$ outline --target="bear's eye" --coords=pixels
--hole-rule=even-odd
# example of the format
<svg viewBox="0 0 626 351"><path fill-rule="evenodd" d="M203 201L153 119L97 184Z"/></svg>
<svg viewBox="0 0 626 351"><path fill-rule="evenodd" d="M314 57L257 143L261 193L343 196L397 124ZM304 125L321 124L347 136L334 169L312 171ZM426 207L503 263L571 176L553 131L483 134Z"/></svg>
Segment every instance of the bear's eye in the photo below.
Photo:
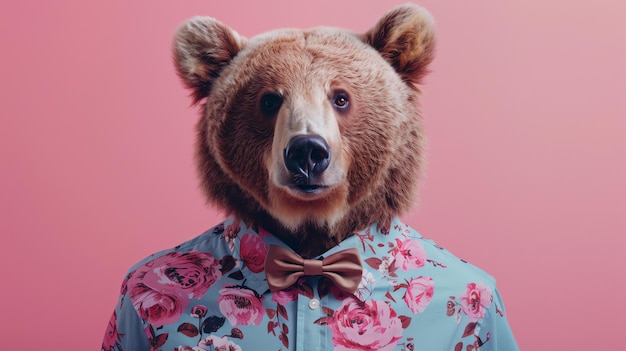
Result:
<svg viewBox="0 0 626 351"><path fill-rule="evenodd" d="M260 103L261 112L266 116L270 117L275 115L281 107L283 100L282 96L278 94L274 93L267 93L262 96Z"/></svg>
<svg viewBox="0 0 626 351"><path fill-rule="evenodd" d="M333 106L339 110L344 110L348 108L349 104L349 100L348 95L344 92L340 92L334 95Z"/></svg>

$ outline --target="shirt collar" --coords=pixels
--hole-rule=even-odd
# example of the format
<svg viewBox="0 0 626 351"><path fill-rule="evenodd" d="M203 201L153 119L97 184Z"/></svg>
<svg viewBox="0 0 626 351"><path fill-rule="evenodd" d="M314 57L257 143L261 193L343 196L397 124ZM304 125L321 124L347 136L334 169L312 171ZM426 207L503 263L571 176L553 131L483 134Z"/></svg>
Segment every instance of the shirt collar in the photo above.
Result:
<svg viewBox="0 0 626 351"><path fill-rule="evenodd" d="M366 240L362 240L366 237L371 236L375 238L385 235L378 227L375 222L369 228L355 233L348 237L338 244L315 258L321 258L349 248L357 248L361 254L361 259L364 260L368 249L366 245ZM248 269L241 270L246 287L254 289L260 296L270 291L266 280L264 270L256 274ZM255 233L260 236L266 245L277 245L292 250L284 242L272 234L262 228L258 227L256 228L248 228L247 233ZM390 231L395 231L394 227L398 225L403 225L399 219L395 218L392 222ZM241 229L245 228L245 224L241 222Z"/></svg>

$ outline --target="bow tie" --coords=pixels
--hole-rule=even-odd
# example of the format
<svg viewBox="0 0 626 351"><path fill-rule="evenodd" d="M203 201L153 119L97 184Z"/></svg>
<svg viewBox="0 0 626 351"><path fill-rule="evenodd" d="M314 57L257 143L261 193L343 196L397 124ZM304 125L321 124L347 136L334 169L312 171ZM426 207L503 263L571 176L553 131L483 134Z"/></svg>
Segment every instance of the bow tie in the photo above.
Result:
<svg viewBox="0 0 626 351"><path fill-rule="evenodd" d="M265 262L265 270L267 282L271 291L276 292L287 288L294 284L300 277L322 275L330 279L339 288L350 293L354 293L358 287L362 277L362 267L360 257L357 249L353 248L338 252L327 257L322 260L312 259L305 259L293 252L285 248L275 245L270 245Z"/></svg>

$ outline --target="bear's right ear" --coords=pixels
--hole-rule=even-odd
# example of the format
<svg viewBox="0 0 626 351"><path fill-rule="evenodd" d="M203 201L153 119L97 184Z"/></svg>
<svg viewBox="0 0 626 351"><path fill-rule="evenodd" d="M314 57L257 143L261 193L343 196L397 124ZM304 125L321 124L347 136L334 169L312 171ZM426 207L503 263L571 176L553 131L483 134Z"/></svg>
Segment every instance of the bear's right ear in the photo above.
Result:
<svg viewBox="0 0 626 351"><path fill-rule="evenodd" d="M204 98L208 96L214 80L218 77L224 67L228 65L245 44L246 39L222 23L212 18L199 16L190 19L183 23L178 30L175 37L173 51L174 61L178 74L186 86L192 90L193 105L197 103Z"/></svg>
<svg viewBox="0 0 626 351"><path fill-rule="evenodd" d="M419 84L424 75L428 74L428 66L434 57L435 35L434 20L428 11L414 4L406 4L394 8L381 18L377 24L364 35L364 40L378 51L384 59L388 61L405 82L416 89L415 84Z"/></svg>

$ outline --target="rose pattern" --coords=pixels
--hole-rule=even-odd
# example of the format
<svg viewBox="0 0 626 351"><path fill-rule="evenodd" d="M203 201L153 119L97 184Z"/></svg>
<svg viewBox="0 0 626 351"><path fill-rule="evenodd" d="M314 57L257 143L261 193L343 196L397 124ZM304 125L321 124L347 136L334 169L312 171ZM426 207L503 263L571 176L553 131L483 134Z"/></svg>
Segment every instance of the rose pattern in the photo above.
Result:
<svg viewBox="0 0 626 351"><path fill-rule="evenodd" d="M227 339L227 337L208 336L206 339L201 341L198 346L203 350L226 351L242 351L241 347L233 342Z"/></svg>
<svg viewBox="0 0 626 351"><path fill-rule="evenodd" d="M403 299L412 312L415 314L423 312L429 304L434 294L434 284L432 278L421 276L417 278L412 278L409 282L405 293Z"/></svg>
<svg viewBox="0 0 626 351"><path fill-rule="evenodd" d="M173 293L161 292L152 289L142 284L139 284L132 287L129 292L131 301L142 319L147 320L150 324L162 325L176 322L180 316L183 310L189 302L187 298L178 296Z"/></svg>
<svg viewBox="0 0 626 351"><path fill-rule="evenodd" d="M271 300L279 304L284 306L291 302L296 300L298 296L298 292L297 288L293 287L290 287L290 288L280 291L273 293L272 296Z"/></svg>
<svg viewBox="0 0 626 351"><path fill-rule="evenodd" d="M221 250L186 250L181 247L145 262L129 273L123 283L118 308L109 321L102 345L102 351L123 351L125 338L132 338L133 330L126 330L127 320L119 322L119 315L134 310L136 320L141 319L150 350L199 351L236 351L260 343L282 351L292 350L299 335L295 335L296 312L303 301L318 299L320 317L305 328L326 328L328 337L335 350L371 351L412 350L418 348L419 340L430 334L424 331L424 319L417 316L429 309L435 309L431 315L438 315L437 308L447 311L447 316L456 316L457 331L455 340L449 340L453 349L477 351L494 338L479 320L504 314L493 301L493 285L468 278L469 282L438 280L447 275L436 275L438 271L465 264L452 262L449 256L437 254L442 249L419 237L405 225L395 225L386 236L372 228L354 235L364 265L362 279L356 292L352 294L340 290L327 278L302 277L289 289L272 293L268 292L263 273L267 243L274 243L272 235L261 228L253 232L242 223L224 225L208 231L208 236L221 244ZM486 312L495 307L495 314Z"/></svg>
<svg viewBox="0 0 626 351"><path fill-rule="evenodd" d="M461 350L465 344L468 350L473 350L478 351L486 343L491 339L491 333L487 332L481 336L480 333L481 328L479 321L485 318L485 312L491 305L493 301L493 296L490 288L481 282L477 283L473 282L467 284L465 290L459 297L460 303L454 296L450 296L450 300L447 303L447 316L456 316L456 322L460 324L463 319L462 314L466 314L468 322L461 337L463 340L458 342L455 346L455 350ZM495 314L504 317L503 312L495 305ZM472 337L469 341L463 338L469 338ZM468 341L468 345L463 343Z"/></svg>
<svg viewBox="0 0 626 351"><path fill-rule="evenodd" d="M469 283L466 290L460 297L462 310L469 318L470 322L476 322L484 317L485 310L491 304L492 298L490 289L481 283Z"/></svg>
<svg viewBox="0 0 626 351"><path fill-rule="evenodd" d="M207 307L203 305L197 305L193 307L191 311L191 316L195 318L201 318L205 317L208 311Z"/></svg>
<svg viewBox="0 0 626 351"><path fill-rule="evenodd" d="M255 273L261 272L264 268L265 258L267 254L267 246L259 236L254 234L246 234L241 238L240 247L241 260L244 262L246 267L251 271Z"/></svg>
<svg viewBox="0 0 626 351"><path fill-rule="evenodd" d="M103 341L102 348L103 351L113 351L117 346L118 350L120 348L119 341L119 335L117 329L117 315L115 310L110 319L106 329L105 334Z"/></svg>
<svg viewBox="0 0 626 351"><path fill-rule="evenodd" d="M182 345L174 349L174 351L203 351L205 350L201 348L196 346L197 347L186 346L182 346Z"/></svg>
<svg viewBox="0 0 626 351"><path fill-rule="evenodd" d="M342 304L328 321L329 328L332 334L332 341L335 346L335 350L344 351L352 350L365 351L386 351L393 350L402 336L402 323L395 312L387 303L374 300L369 300L362 302L355 299L344 299Z"/></svg>
<svg viewBox="0 0 626 351"><path fill-rule="evenodd" d="M395 262L394 266L405 271L423 267L427 257L424 249L420 242L414 239L408 238L404 240L396 239L396 247L393 251Z"/></svg>
<svg viewBox="0 0 626 351"><path fill-rule="evenodd" d="M225 316L232 326L247 325L260 325L264 314L263 302L264 298L256 295L254 291L249 289L238 287L227 287L219 291L218 303L220 312Z"/></svg>
<svg viewBox="0 0 626 351"><path fill-rule="evenodd" d="M140 284L159 291L167 291L179 296L188 295L196 299L202 297L207 290L221 277L220 266L219 262L211 255L207 253L195 252L182 253L176 252L172 252L154 259L138 269L127 282L130 287Z"/></svg>
<svg viewBox="0 0 626 351"><path fill-rule="evenodd" d="M175 351L206 351L206 349L196 346L197 347L186 346L182 346L182 345L176 348L175 347Z"/></svg>
<svg viewBox="0 0 626 351"><path fill-rule="evenodd" d="M221 277L220 266L219 262L210 254L198 252L192 252L184 253L172 252L156 258L146 263L131 274L126 283L130 299L142 319L146 320L150 323L158 326L175 322L189 303L189 298L199 298Z"/></svg>

